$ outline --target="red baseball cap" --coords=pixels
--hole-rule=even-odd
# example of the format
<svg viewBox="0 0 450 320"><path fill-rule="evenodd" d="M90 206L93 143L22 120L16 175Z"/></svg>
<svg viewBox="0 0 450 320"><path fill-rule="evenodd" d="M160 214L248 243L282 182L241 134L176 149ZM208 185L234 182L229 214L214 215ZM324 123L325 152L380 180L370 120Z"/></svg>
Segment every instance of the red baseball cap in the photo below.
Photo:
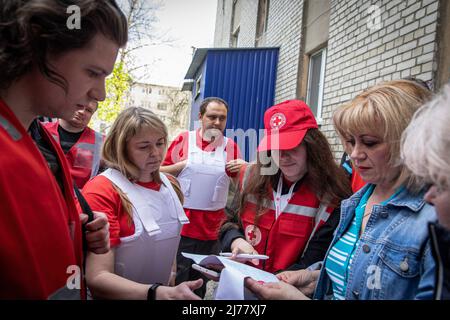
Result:
<svg viewBox="0 0 450 320"><path fill-rule="evenodd" d="M308 129L314 128L318 128L318 126L314 116L310 108L305 102L298 100L288 100L273 106L266 110L264 117L265 134L258 147L258 151L277 150L286 150L293 149L301 143Z"/></svg>

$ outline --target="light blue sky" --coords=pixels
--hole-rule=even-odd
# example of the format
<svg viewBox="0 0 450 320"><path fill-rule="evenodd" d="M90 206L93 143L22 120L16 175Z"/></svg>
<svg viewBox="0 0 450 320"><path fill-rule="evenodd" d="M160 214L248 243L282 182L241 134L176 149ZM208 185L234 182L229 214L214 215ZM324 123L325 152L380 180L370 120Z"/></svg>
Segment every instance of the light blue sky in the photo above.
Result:
<svg viewBox="0 0 450 320"><path fill-rule="evenodd" d="M213 43L217 4L217 0L162 0L163 6L155 13L159 21L155 24L155 28L158 33L163 33L167 32L168 37L176 40L171 46L164 45L154 46L140 51L139 57L142 63L152 63L151 71L151 75L145 75L145 82L154 84L167 85L181 87L183 80L192 58L192 46L197 47L212 47Z"/></svg>

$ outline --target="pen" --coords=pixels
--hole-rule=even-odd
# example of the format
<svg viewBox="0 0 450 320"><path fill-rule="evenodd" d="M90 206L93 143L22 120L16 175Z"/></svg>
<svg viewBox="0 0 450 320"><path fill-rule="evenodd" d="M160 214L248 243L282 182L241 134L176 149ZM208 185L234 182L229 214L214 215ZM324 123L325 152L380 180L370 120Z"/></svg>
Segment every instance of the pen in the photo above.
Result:
<svg viewBox="0 0 450 320"><path fill-rule="evenodd" d="M253 259L266 260L270 257L266 255L254 254L237 254L236 258L247 259ZM232 253L228 252L221 252L219 256L230 257L232 256Z"/></svg>

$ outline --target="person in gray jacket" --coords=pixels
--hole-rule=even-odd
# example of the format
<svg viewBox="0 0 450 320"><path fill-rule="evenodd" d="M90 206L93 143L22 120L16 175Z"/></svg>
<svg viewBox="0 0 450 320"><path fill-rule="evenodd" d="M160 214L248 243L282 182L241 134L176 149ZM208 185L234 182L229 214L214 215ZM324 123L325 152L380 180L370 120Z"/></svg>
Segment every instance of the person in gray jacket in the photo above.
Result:
<svg viewBox="0 0 450 320"><path fill-rule="evenodd" d="M438 96L418 110L410 124L404 133L402 141L402 156L407 167L415 174L421 177L431 185L425 196L425 200L434 205L439 222L429 224L430 237L434 256L436 263L436 273L435 298L439 300L443 299L450 300L450 84L446 84Z"/></svg>

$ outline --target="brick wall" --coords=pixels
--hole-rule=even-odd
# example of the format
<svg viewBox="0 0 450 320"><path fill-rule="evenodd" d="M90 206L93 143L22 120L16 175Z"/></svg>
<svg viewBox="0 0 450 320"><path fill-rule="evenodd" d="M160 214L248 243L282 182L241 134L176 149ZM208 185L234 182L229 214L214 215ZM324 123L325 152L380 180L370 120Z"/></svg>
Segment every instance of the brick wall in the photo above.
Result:
<svg viewBox="0 0 450 320"><path fill-rule="evenodd" d="M280 47L276 86L275 103L277 103L287 99L291 99L296 97L297 86L298 82L298 70L303 10L303 0L271 0L269 9L268 26L264 46L276 47Z"/></svg>
<svg viewBox="0 0 450 320"><path fill-rule="evenodd" d="M321 128L329 140L336 157L339 158L343 150L331 123L332 112L341 104L351 99L362 90L383 80L392 80L412 76L425 80L431 80L436 67L435 58L437 17L438 13L438 0L411 0L407 1L395 0L371 2L379 7L381 17L379 26L368 23L370 2L363 0L356 0L342 1L333 0L331 4L330 24L322 116L324 123Z"/></svg>
<svg viewBox="0 0 450 320"><path fill-rule="evenodd" d="M254 47L255 41L258 0L239 0L237 10L240 10L240 29L238 41L238 47ZM230 42L231 24L232 18L233 0L218 0L214 41L214 47L230 47Z"/></svg>
<svg viewBox="0 0 450 320"><path fill-rule="evenodd" d="M300 48L300 43L303 8L303 0L271 0L270 3L267 32L260 46L276 47L280 48L277 76L275 102L280 102L287 99L295 98L297 89L297 79ZM258 5L258 0L239 0L241 8L241 16L240 31L238 43L238 47L254 47L255 43ZM231 21L232 3L233 0L219 0L218 4L216 25L214 47L229 47L229 33Z"/></svg>
<svg viewBox="0 0 450 320"><path fill-rule="evenodd" d="M241 15L240 26L240 30L238 42L238 47L254 47L255 43L256 30L258 7L258 0L239 0L240 2Z"/></svg>
<svg viewBox="0 0 450 320"><path fill-rule="evenodd" d="M230 41L231 20L232 6L232 1L228 0L218 0L217 3L216 19L214 41L214 47L229 47Z"/></svg>
<svg viewBox="0 0 450 320"><path fill-rule="evenodd" d="M383 80L392 80L412 76L425 80L434 80L436 68L436 35L439 0L331 0L330 20L322 115L323 122L321 129L328 138L337 159L341 156L343 149L331 123L332 112L341 104L351 99L362 90ZM275 99L275 103L297 97L298 77L303 9L303 0L270 0L267 34L260 46L280 47ZM258 0L241 0L243 7L240 38L238 45L242 47L252 47L254 43ZM229 46L229 33L231 20L232 0L218 0L218 13L216 27L215 46ZM377 25L376 12L369 13L370 6L374 4L379 11L379 25Z"/></svg>

